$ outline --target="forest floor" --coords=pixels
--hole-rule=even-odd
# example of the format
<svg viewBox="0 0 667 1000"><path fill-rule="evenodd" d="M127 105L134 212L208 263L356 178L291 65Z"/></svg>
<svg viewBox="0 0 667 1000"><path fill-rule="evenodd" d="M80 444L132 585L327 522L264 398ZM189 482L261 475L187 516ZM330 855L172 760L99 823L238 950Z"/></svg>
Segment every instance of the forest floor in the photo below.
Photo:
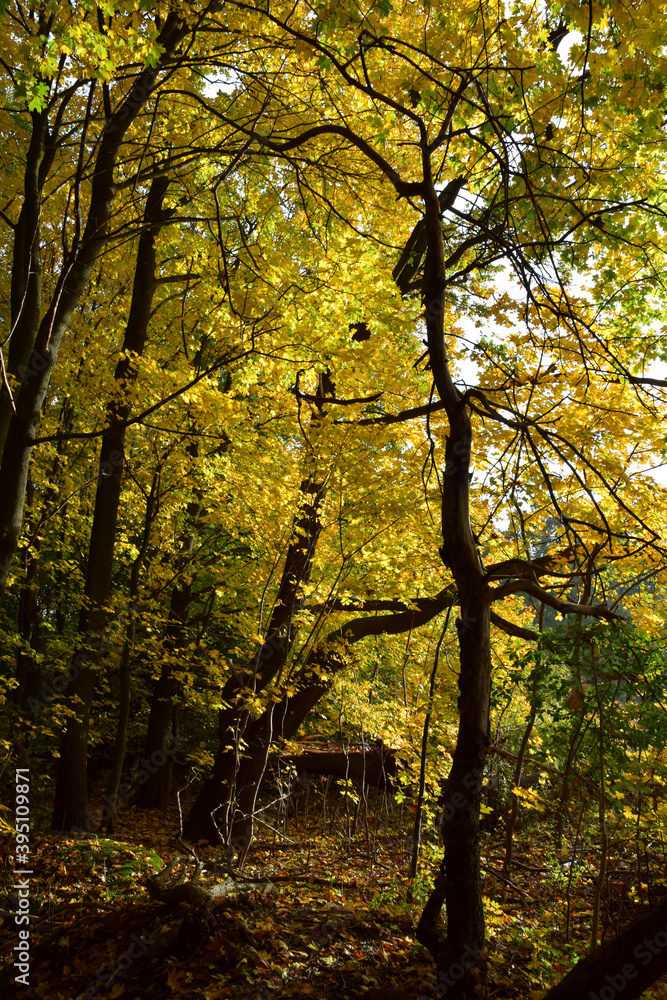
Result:
<svg viewBox="0 0 667 1000"><path fill-rule="evenodd" d="M13 917L6 917L0 932L0 994L56 1000L110 1000L114 997L193 1000L262 1000L303 996L317 1000L355 1000L372 987L393 986L420 1000L438 997L430 955L415 941L415 927L439 859L437 844L425 846L419 879L408 881L411 813L386 802L365 813L354 836L348 835L351 814L339 801L327 810L325 801L277 833L262 827L242 871L233 873L239 888L218 900L205 923L184 902L170 907L148 896L146 879L183 854L177 810L147 813L129 807L120 812L114 836L61 836L48 830L48 813L33 807L30 890L31 908L30 985L14 983L13 951L18 939ZM489 948L489 997L538 1000L588 948L597 853L593 844L573 858L553 855L546 826L524 824L517 834L510 878L503 877L503 832L500 827L484 835L483 864ZM609 861L601 924L606 937L613 936L637 911L639 900L636 858L619 848ZM219 849L201 846L196 853L206 866L201 883L207 888L227 878ZM13 842L4 837L1 910L11 910ZM667 1000L667 984L657 984L645 998Z"/></svg>

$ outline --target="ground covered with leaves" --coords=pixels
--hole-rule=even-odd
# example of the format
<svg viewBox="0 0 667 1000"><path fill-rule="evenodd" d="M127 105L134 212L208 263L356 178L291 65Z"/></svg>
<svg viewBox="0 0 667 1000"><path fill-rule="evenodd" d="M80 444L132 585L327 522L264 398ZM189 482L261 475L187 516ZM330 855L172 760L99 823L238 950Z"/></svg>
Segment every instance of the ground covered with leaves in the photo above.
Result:
<svg viewBox="0 0 667 1000"><path fill-rule="evenodd" d="M259 1000L304 996L330 1000L362 997L371 987L393 986L424 1000L439 996L429 955L415 940L415 927L438 861L438 846L426 844L419 879L408 881L410 815L407 809L385 802L382 827L367 818L355 836L335 813L327 825L317 813L255 842L242 871L232 871L236 885L205 915L186 902L168 906L148 895L148 880L181 855L172 875L192 876L194 861L178 840L178 813L144 813L129 807L121 814L114 836L62 836L49 832L46 814L35 831L32 857L30 986L16 986L12 962L17 933L11 913L13 876L6 860L11 853L11 840L4 847L0 990L56 1000L105 1000L116 997ZM502 830L499 825L484 834L484 874L490 953L490 997L538 1000L586 950L594 888L595 846L572 857L555 858L536 827L524 825L517 836L511 878L502 874ZM606 936L611 936L637 912L635 859L621 853L611 858L603 917ZM204 867L200 884L209 889L231 877L219 849L202 846L195 850ZM657 984L646 998L667 1000L667 985Z"/></svg>

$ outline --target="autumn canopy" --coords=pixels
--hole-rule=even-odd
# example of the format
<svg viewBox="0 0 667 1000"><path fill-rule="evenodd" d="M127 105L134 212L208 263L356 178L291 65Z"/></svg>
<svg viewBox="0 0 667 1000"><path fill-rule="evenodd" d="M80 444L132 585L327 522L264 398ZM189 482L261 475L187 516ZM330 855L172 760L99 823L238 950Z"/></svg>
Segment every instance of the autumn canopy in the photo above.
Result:
<svg viewBox="0 0 667 1000"><path fill-rule="evenodd" d="M172 809L181 784L176 834L182 844L210 844L241 868L276 821L272 809L315 772L354 785L357 811L373 809L391 792L412 808L404 875L422 894L414 935L432 958L442 996L473 1000L499 984L492 956L501 921L487 885L486 835L503 851L501 886L514 886L513 845L521 804L556 853L591 845L586 932L571 939L569 897L563 951L532 963L524 985L576 999L603 989L616 953L642 966L622 928L633 918L652 920L649 937L664 926L645 844L664 838L666 618L665 375L667 110L666 6L658 2L288 2L4 2L0 3L2 350L0 397L0 691L5 711L1 736L10 768L29 766L44 800L43 826L62 837L112 835L129 810ZM637 997L667 970L667 953L656 953L645 973L625 977L614 996ZM610 904L612 858L624 851L636 867L620 911ZM521 788L522 768L534 770L541 792ZM614 952L594 949L618 934Z"/></svg>

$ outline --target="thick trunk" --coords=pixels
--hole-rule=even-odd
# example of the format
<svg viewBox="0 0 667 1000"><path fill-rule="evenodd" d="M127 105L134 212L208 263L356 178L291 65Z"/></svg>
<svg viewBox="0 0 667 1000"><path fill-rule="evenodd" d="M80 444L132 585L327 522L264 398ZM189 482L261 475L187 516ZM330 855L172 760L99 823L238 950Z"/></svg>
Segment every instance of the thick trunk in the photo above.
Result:
<svg viewBox="0 0 667 1000"><path fill-rule="evenodd" d="M448 364L444 326L444 294L446 275L439 202L431 174L430 153L423 152L424 179L423 188L427 249L423 286L428 349L435 385L446 412L449 425L442 482L442 560L452 573L458 592L462 618L457 621L460 667L459 728L451 771L447 783L448 799L443 810L443 833L444 851L441 872L419 923L418 938L430 949L436 961L440 984L453 1000L470 1000L485 993L485 932L480 869L479 817L481 780L488 742L491 672L490 643L490 594L471 525L469 493L472 427L465 400L452 381ZM436 922L444 900L447 916L447 936L444 942Z"/></svg>
<svg viewBox="0 0 667 1000"><path fill-rule="evenodd" d="M253 839L258 795L269 768L269 755L272 747L281 740L293 737L304 719L324 693L323 689L310 688L295 700L296 704L289 713L281 714L279 705L273 712L270 708L262 718L260 726L249 741L238 770L234 814L231 827L231 844L239 853L239 862L243 860ZM344 780L353 780L373 787L385 789L391 786L391 777L396 775L396 761L392 751L370 750L366 752L317 752L294 756L281 757L281 761L287 761L300 773L326 774Z"/></svg>
<svg viewBox="0 0 667 1000"><path fill-rule="evenodd" d="M11 281L11 331L7 359L7 373L20 381L24 376L37 333L41 306L41 264L39 230L42 188L54 155L43 155L49 118L45 112L33 112L31 137L27 152L24 179L24 198L14 232ZM0 390L0 457L3 451L12 414L11 401L4 385Z"/></svg>
<svg viewBox="0 0 667 1000"><path fill-rule="evenodd" d="M447 786L447 800L443 809L442 831L444 847L445 900L447 917L447 939L437 958L438 980L450 990L452 995L467 1000L480 995L484 985L484 968L483 955L485 931L480 868L480 795L488 738L491 663L489 606L483 594L479 599L462 600L462 620L457 623L460 646L460 714L458 736Z"/></svg>
<svg viewBox="0 0 667 1000"><path fill-rule="evenodd" d="M58 806L58 812L54 812L52 823L54 829L69 829L85 833L95 832L95 826L87 807L88 792L87 787L87 746L79 731L71 730L61 742L61 753L65 752L71 768L68 785L61 790Z"/></svg>
<svg viewBox="0 0 667 1000"><path fill-rule="evenodd" d="M15 411L10 418L0 464L0 589L5 588L11 564L17 549L22 526L29 465L37 427L62 339L68 329L71 317L87 287L93 267L106 242L115 191L115 167L125 134L150 95L156 83L159 69L150 67L142 71L106 125L101 139L91 182L89 208L84 231L78 243L74 245L63 264L51 302L36 331L27 333L16 350L29 358L21 373L21 385L15 401ZM173 12L167 18L158 40L163 49L163 59L168 59L187 31L186 25ZM37 253L37 232L31 233L26 225L26 241L30 241L30 253ZM14 297L18 303L19 290Z"/></svg>
<svg viewBox="0 0 667 1000"><path fill-rule="evenodd" d="M200 791L183 824L183 838L192 842L205 841L217 845L224 843L226 839L222 833L218 833L220 826L219 814L225 811L229 798L224 776L227 770L219 752L213 768L206 779Z"/></svg>
<svg viewBox="0 0 667 1000"><path fill-rule="evenodd" d="M243 862L253 838L255 815L258 797L267 773L271 748L282 741L293 737L306 717L329 687L324 683L311 684L297 692L293 697L285 697L279 702L272 702L261 716L247 727L244 736L244 749L235 775L233 808L228 810L229 842L239 853L239 863ZM331 659L329 670L337 672L342 669L343 661Z"/></svg>
<svg viewBox="0 0 667 1000"><path fill-rule="evenodd" d="M166 809L171 785L174 740L176 700L180 686L173 676L170 667L165 667L155 686L152 699L144 753L144 758L151 763L148 775L140 787L136 799L136 805L141 808L153 808Z"/></svg>
<svg viewBox="0 0 667 1000"><path fill-rule="evenodd" d="M554 987L545 994L544 1000L635 1000L656 981L667 973L667 899L658 904L639 916L619 935L582 960Z"/></svg>
<svg viewBox="0 0 667 1000"><path fill-rule="evenodd" d="M135 803L141 808L166 808L171 787L177 711L181 685L175 676L174 658L188 646L189 640L187 625L192 597L192 584L188 579L179 586L173 587L164 641L165 658L152 697L144 754L144 759L152 762L147 778L140 787ZM196 536L188 530L182 540L180 559L182 570L187 574ZM200 499L188 504L188 517L195 526L201 513ZM195 459L198 454L198 447L194 445L188 449Z"/></svg>
<svg viewBox="0 0 667 1000"><path fill-rule="evenodd" d="M304 685L293 697L286 696L278 703L272 702L258 719L251 721L247 712L237 715L235 729L228 726L227 714L221 713L220 747L213 768L190 812L184 825L184 837L193 840L205 839L218 844L221 838L245 854L252 840L254 808L267 767L268 755L273 744L292 737L317 702L328 689L328 683L311 683ZM334 653L315 649L309 658L302 674L316 663L331 676L343 667L344 661ZM242 734L243 750L239 749Z"/></svg>
<svg viewBox="0 0 667 1000"><path fill-rule="evenodd" d="M329 688L336 675L347 663L342 643L353 644L368 636L384 634L402 634L427 623L454 603L453 595L444 589L436 598L421 598L414 601L414 607L390 615L368 616L350 621L327 636L325 640L311 651L298 678L293 684L297 689L292 696L285 694L279 702L273 702L258 719L252 722L246 717L237 716L237 724L245 739L243 754L238 750L238 734L224 722L226 728L220 730L220 746L211 775L207 779L185 822L183 835L190 840L205 839L218 844L221 835L226 843L241 845L246 851L252 835L252 814L266 768L268 753L271 745L294 736L309 713ZM327 678L315 682L315 675Z"/></svg>
<svg viewBox="0 0 667 1000"><path fill-rule="evenodd" d="M75 714L69 717L61 741L52 827L64 830L74 827L94 828L88 809L86 766L88 727L95 686L93 668L103 649L103 638L108 616L107 608L111 586L116 530L120 500L125 438L125 421L129 413L128 386L137 377L134 357L143 353L155 288L155 240L163 221L162 204L169 181L161 176L153 181L147 200L145 214L146 227L140 236L132 297L121 357L114 374L120 395L107 406L107 418L110 424L102 438L97 485L86 572L85 601L80 614L79 629L83 644L73 658L65 694L68 707L76 706ZM74 771L78 775L75 784L69 780Z"/></svg>
<svg viewBox="0 0 667 1000"><path fill-rule="evenodd" d="M283 764L288 764L298 773L325 774L344 780L362 781L369 786L385 790L392 789L397 772L397 762L394 750L383 748L370 748L365 750L355 749L336 751L329 750L309 751L301 754L281 755L280 759Z"/></svg>
<svg viewBox="0 0 667 1000"><path fill-rule="evenodd" d="M219 748L213 767L190 811L184 825L184 836L193 840L205 839L218 844L220 836L229 844L238 807L234 800L240 786L237 777L239 768L244 766L263 775L268 751L261 742L259 752L263 764L257 765L246 747L241 756L240 740L248 741L246 730L250 716L242 705L243 689L249 687L255 692L263 690L285 665L297 635L292 618L304 605L304 588L309 582L315 553L321 530L320 512L325 495L325 487L317 474L315 456L311 451L310 458L313 468L300 484L298 511L294 519L278 591L264 641L243 671L232 674L222 689L221 699L228 707L219 712ZM315 434L322 417L326 398L334 395L334 386L325 372L320 377L310 429ZM249 843L248 833L243 832L242 841Z"/></svg>
<svg viewBox="0 0 667 1000"><path fill-rule="evenodd" d="M16 673L18 685L14 692L14 700L25 713L38 697L41 684L41 671L35 654L39 652L41 643L41 614L38 604L37 573L38 557L27 549L23 551L24 577L19 595L18 618L18 628L19 634L25 645L18 655Z"/></svg>
<svg viewBox="0 0 667 1000"><path fill-rule="evenodd" d="M148 551L160 480L160 474L156 471L153 476L152 484L146 507L142 543L133 564L130 576L129 605L129 615L120 663L119 713L111 772L107 790L106 809L102 827L113 834L116 814L124 803L126 797L120 794L120 785L125 758L131 701L131 656L134 645L135 633L135 609L139 586L140 574Z"/></svg>
<svg viewBox="0 0 667 1000"><path fill-rule="evenodd" d="M243 674L232 675L223 688L222 700L232 707L220 710L218 722L220 745L212 772L206 780L185 821L183 835L192 840L206 839L217 844L221 835L229 843L233 821L233 800L239 788L237 773L242 765L242 757L239 748L240 741L249 739L245 731L249 717L241 705L234 705L246 683L256 691L262 690L285 664L296 635L291 623L294 613L303 606L302 588L309 580L313 557L321 528L319 513L325 489L308 478L302 482L300 490L303 500L300 513L295 520L278 594L269 625L267 637ZM261 773L266 762L264 750L260 749L260 755L264 763L258 767ZM245 832L242 836L243 843L249 839ZM247 766L255 773L255 763ZM248 753L247 747L243 752L243 760Z"/></svg>
<svg viewBox="0 0 667 1000"><path fill-rule="evenodd" d="M480 869L480 797L488 737L490 682L490 626L488 601L484 592L476 601L472 595L462 601L462 619L457 621L460 647L459 704L460 716L458 733L451 771L445 784L446 792L442 813L443 861L434 889L421 916L417 931L417 939L428 948L436 962L439 987L449 996L467 1000L483 995L485 987L485 930ZM446 907L447 925L446 939L437 923L444 903Z"/></svg>
<svg viewBox="0 0 667 1000"><path fill-rule="evenodd" d="M219 747L212 770L206 779L184 822L183 829L183 838L194 841L206 840L214 844L224 843L231 844L231 834L237 774L240 763L240 732L244 731L248 721L247 713L236 713L236 728L232 729L229 717L231 713L222 711L219 714Z"/></svg>

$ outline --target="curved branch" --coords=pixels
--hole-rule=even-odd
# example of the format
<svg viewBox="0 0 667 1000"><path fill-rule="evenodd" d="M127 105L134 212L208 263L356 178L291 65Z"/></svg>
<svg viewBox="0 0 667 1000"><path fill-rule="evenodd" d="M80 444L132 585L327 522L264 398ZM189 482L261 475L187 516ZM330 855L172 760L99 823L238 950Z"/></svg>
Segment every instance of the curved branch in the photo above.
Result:
<svg viewBox="0 0 667 1000"><path fill-rule="evenodd" d="M377 401L384 394L382 391L369 396L346 399L334 398L327 398L327 405L333 405L344 406L369 403ZM314 403L318 402L318 397L313 394L302 392L295 386L288 390L300 399L310 403Z"/></svg>
<svg viewBox="0 0 667 1000"><path fill-rule="evenodd" d="M314 126L295 136L282 142L275 141L269 137L229 120L223 115L218 116L228 124L234 124L237 130L271 151L281 154L305 144L322 135L336 135L346 140L360 150L370 161L374 163L391 182L399 196L404 197L422 194L422 182L405 182L387 160L364 139L349 128L335 124Z"/></svg>
<svg viewBox="0 0 667 1000"><path fill-rule="evenodd" d="M415 600L413 609L403 606L403 610L398 610L392 614L354 619L341 626L327 637L328 640L334 640L342 637L345 642L355 643L370 635L399 634L425 624L441 612L458 603L458 596L451 587L446 587L435 597Z"/></svg>
<svg viewBox="0 0 667 1000"><path fill-rule="evenodd" d="M512 594L523 593L545 603L562 614L575 614L584 617L590 617L603 618L609 621L627 621L626 617L615 613L603 605L586 605L560 600L541 587L534 580L520 579L500 587L491 589L492 601L500 600Z"/></svg>
<svg viewBox="0 0 667 1000"><path fill-rule="evenodd" d="M561 574L554 571L554 567L562 558L570 562L574 555L572 547L531 560L526 560L518 557L495 564L487 569L485 577L487 581L503 579L510 577L525 577L529 575L536 581L541 576L563 576L569 579L577 573L572 572L565 574Z"/></svg>
<svg viewBox="0 0 667 1000"><path fill-rule="evenodd" d="M531 641L537 641L540 637L540 633L527 629L509 622L491 610L490 615L490 619L493 624L509 635Z"/></svg>
<svg viewBox="0 0 667 1000"><path fill-rule="evenodd" d="M440 400L436 402L425 404L402 411L396 414L384 414L373 417L369 417L352 420L339 419L333 422L340 424L354 424L357 426L363 426L379 424L389 424L398 422L402 422L422 416L426 416L436 411L444 409L444 405Z"/></svg>

